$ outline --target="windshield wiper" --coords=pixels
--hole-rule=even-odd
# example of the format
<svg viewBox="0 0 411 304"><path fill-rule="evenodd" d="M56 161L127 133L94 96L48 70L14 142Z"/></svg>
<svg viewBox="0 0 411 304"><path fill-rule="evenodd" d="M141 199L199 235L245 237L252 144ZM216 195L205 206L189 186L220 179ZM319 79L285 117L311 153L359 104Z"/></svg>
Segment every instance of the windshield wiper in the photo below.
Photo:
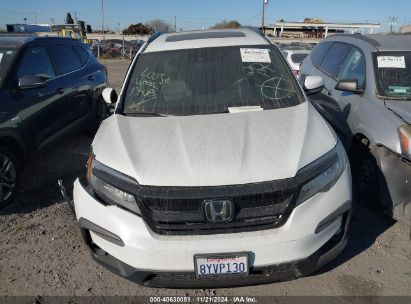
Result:
<svg viewBox="0 0 411 304"><path fill-rule="evenodd" d="M124 112L122 113L126 116L148 116L161 117L165 117L170 115L168 115L156 112L142 111L138 111L140 112L127 112L129 113Z"/></svg>

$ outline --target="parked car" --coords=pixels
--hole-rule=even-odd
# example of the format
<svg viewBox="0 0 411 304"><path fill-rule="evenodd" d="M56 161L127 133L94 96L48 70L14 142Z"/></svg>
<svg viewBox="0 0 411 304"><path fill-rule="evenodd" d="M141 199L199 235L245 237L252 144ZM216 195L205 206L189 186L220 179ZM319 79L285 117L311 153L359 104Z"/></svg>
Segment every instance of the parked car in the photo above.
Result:
<svg viewBox="0 0 411 304"><path fill-rule="evenodd" d="M356 177L361 201L369 206L381 208L394 218L411 222L411 189L410 185L411 175L411 39L403 35L333 35L317 46L301 66L301 74L320 76L325 78L325 89L319 94L311 97L314 105L333 126L348 149L352 149L355 163Z"/></svg>
<svg viewBox="0 0 411 304"><path fill-rule="evenodd" d="M294 75L298 78L300 77L300 65L303 60L310 54L311 50L307 50L295 49L290 48L288 49L281 50L283 54L290 66L293 71Z"/></svg>
<svg viewBox="0 0 411 304"><path fill-rule="evenodd" d="M152 36L134 59L126 76L125 83L119 98L112 88L104 89L103 96L108 103L117 102L115 113L103 122L94 139L88 163L87 175L76 180L74 186L74 211L86 243L90 247L93 258L103 266L129 279L149 286L192 287L244 285L290 279L311 273L338 255L345 246L351 207L351 175L344 148L333 131L305 97L322 90L323 80L318 77L306 77L303 92L277 47L260 32L249 29L186 32Z"/></svg>
<svg viewBox="0 0 411 304"><path fill-rule="evenodd" d="M50 145L67 134L87 128L97 128L97 124L102 120L107 107L101 97L101 92L107 85L107 76L105 68L91 55L88 47L84 44L77 40L67 38L37 37L29 37L25 36L15 37L0 36L0 207L4 207L12 201L18 191L21 172L24 166L35 153Z"/></svg>
<svg viewBox="0 0 411 304"><path fill-rule="evenodd" d="M292 43L288 44L288 48L302 49L306 49L311 50L315 47L316 43L312 43L298 42L290 42Z"/></svg>

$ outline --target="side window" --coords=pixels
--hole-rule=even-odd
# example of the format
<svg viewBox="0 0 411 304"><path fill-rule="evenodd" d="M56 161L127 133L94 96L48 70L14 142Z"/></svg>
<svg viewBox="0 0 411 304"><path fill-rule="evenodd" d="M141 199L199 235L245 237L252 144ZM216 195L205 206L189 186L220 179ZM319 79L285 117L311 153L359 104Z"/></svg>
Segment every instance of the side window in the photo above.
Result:
<svg viewBox="0 0 411 304"><path fill-rule="evenodd" d="M58 72L59 75L68 73L75 70L80 69L82 65L79 57L73 48L69 45L53 45L49 47L53 59L57 66Z"/></svg>
<svg viewBox="0 0 411 304"><path fill-rule="evenodd" d="M314 64L314 65L319 66L321 63L324 57L328 51L333 42L321 42L315 47L311 53L311 58Z"/></svg>
<svg viewBox="0 0 411 304"><path fill-rule="evenodd" d="M338 43L338 42L333 44L329 51L323 60L320 67L325 72L333 77L337 75L348 53L351 49L351 46L347 44L343 43Z"/></svg>
<svg viewBox="0 0 411 304"><path fill-rule="evenodd" d="M42 76L49 78L53 78L55 75L54 69L46 49L40 46L38 47L31 47L26 50L23 55L18 68L17 75L19 77L30 75Z"/></svg>
<svg viewBox="0 0 411 304"><path fill-rule="evenodd" d="M365 59L361 51L357 48L353 48L347 56L337 77L340 81L342 79L347 80L358 79L358 85L360 89L365 89L366 69Z"/></svg>
<svg viewBox="0 0 411 304"><path fill-rule="evenodd" d="M79 45L78 45L73 46L73 47L78 55L81 61L82 66L84 66L86 64L90 57L90 52L81 46Z"/></svg>

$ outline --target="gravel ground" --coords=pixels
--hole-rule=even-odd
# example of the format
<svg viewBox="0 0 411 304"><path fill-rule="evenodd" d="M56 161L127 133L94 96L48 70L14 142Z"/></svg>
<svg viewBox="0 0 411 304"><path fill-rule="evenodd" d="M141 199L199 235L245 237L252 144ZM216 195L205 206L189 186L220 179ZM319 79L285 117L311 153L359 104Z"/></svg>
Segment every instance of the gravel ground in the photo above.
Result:
<svg viewBox="0 0 411 304"><path fill-rule="evenodd" d="M349 242L347 247L339 257L320 271L310 276L292 281L258 286L226 289L198 290L182 290L158 289L143 287L128 281L97 265L91 258L82 240L75 221L61 197L57 187L57 179L61 178L70 192L75 178L83 172L92 137L79 135L68 139L36 159L26 168L23 179L23 187L14 204L0 212L0 296L15 295L45 296L50 295L76 296L81 295L160 295L169 296L202 295L221 296L244 295L251 296L274 295L373 295L411 295L411 254L410 227L403 223L395 222L378 212L356 207L349 233ZM107 63L111 85L119 90L129 61Z"/></svg>

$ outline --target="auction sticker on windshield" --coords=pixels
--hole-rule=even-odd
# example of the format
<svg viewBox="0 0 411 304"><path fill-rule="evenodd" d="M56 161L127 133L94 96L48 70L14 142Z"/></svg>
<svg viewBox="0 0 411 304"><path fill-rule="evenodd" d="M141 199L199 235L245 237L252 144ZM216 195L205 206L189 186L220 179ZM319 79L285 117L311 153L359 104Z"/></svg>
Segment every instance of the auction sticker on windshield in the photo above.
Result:
<svg viewBox="0 0 411 304"><path fill-rule="evenodd" d="M267 49L244 48L243 48L240 48L242 62L266 63L271 63L271 60L269 54L269 50Z"/></svg>
<svg viewBox="0 0 411 304"><path fill-rule="evenodd" d="M219 277L230 276L244 276L248 275L249 270L248 261L248 257L249 257L247 253L240 253L236 254L198 255L194 255L195 269L197 278Z"/></svg>
<svg viewBox="0 0 411 304"><path fill-rule="evenodd" d="M378 69L379 68L406 68L405 64L405 60L404 56L377 56Z"/></svg>

